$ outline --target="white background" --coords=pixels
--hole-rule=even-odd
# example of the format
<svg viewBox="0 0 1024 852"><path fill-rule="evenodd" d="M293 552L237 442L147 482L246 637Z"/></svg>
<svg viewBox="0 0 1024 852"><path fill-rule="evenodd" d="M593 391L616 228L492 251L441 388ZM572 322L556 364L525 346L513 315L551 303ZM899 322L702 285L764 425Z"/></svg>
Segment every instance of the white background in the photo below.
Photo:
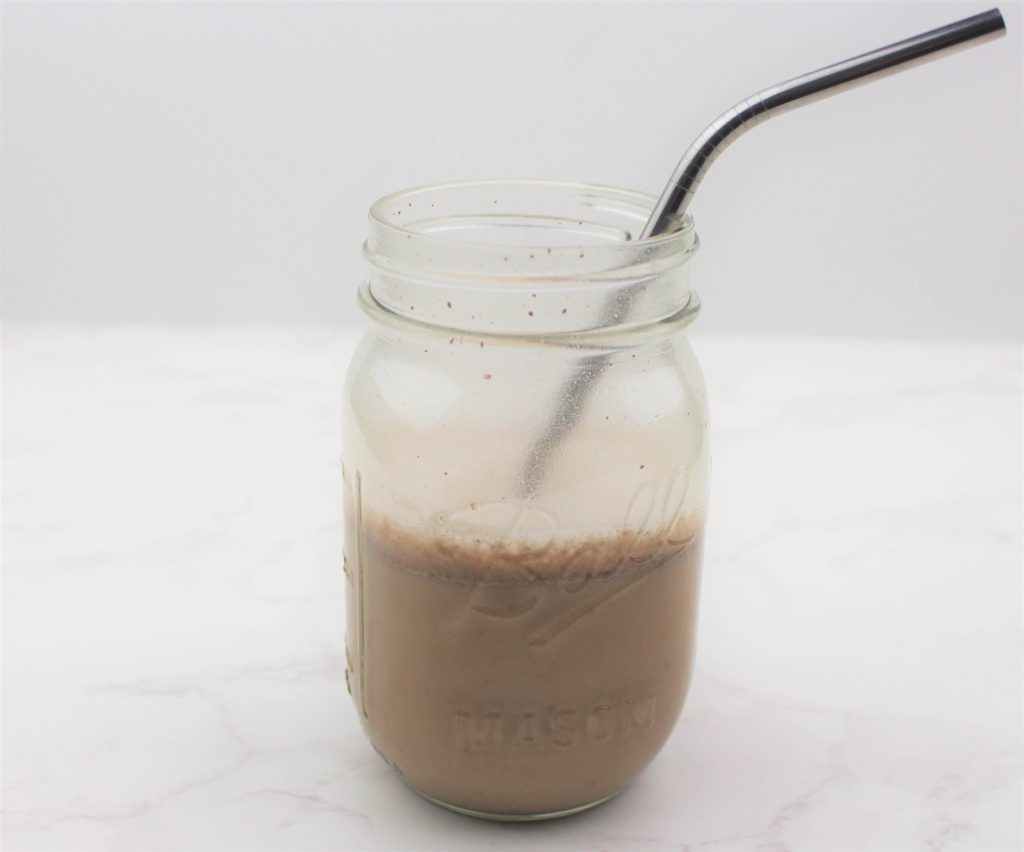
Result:
<svg viewBox="0 0 1024 852"><path fill-rule="evenodd" d="M3 263L5 320L202 323L354 323L367 206L378 196L405 186L461 178L525 176L589 180L657 192L690 140L725 107L769 84L984 9L984 4L607 3L72 4L5 4L3 11ZM736 144L714 167L693 208L703 242L693 280L704 301L703 331L930 337L1019 337L1024 331L1021 6L1004 3L1008 37L771 121Z"/></svg>

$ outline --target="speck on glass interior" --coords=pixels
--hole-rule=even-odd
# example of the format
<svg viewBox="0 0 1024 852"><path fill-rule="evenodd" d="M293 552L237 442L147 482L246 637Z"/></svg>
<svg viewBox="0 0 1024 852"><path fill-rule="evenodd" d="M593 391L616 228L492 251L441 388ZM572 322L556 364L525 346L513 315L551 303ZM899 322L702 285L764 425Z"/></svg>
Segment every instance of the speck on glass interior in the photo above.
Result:
<svg viewBox="0 0 1024 852"><path fill-rule="evenodd" d="M358 296L370 323L347 373L343 427L347 595L346 678L370 742L408 785L431 800L463 813L498 819L533 820L578 812L615 796L656 756L681 711L692 670L708 472L707 408L701 372L684 333L700 307L689 281L689 261L699 245L689 216L664 236L634 241L656 199L645 194L599 186L541 181L488 181L417 188L385 197L372 206L364 251L371 271ZM546 448L544 467L528 486L527 458L542 443ZM576 409L566 412L563 400L576 382ZM596 367L597 377L581 390L578 377Z"/></svg>

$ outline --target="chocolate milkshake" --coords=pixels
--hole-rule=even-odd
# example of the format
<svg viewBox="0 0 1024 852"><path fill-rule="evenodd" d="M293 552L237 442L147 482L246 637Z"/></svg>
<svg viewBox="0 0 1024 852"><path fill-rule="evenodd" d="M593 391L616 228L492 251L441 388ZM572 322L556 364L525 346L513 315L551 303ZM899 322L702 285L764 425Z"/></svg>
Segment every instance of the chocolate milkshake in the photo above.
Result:
<svg viewBox="0 0 1024 852"><path fill-rule="evenodd" d="M456 533L403 526L350 500L347 511L346 572L349 581L348 672L350 689L373 745L415 790L440 803L472 813L520 818L582 809L617 794L652 760L667 738L681 710L692 668L701 553L701 519L684 518L661 530L626 530L572 540L492 541Z"/></svg>
<svg viewBox="0 0 1024 852"><path fill-rule="evenodd" d="M678 718L691 675L703 534L709 478L708 409L701 370L684 332L700 310L688 271L699 242L689 217L655 240L636 239L657 199L641 193L570 182L497 180L422 187L385 196L372 207L364 253L371 269L358 298L370 324L347 369L342 414L343 475L346 491L347 673L356 708L375 748L417 792L450 808L493 818L534 819L576 812L617 794L656 756Z"/></svg>

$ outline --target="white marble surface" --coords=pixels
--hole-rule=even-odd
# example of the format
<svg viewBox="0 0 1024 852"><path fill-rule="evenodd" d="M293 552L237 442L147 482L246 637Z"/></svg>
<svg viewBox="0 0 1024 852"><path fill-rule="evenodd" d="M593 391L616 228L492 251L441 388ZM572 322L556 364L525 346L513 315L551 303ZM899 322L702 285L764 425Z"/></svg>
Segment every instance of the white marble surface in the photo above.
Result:
<svg viewBox="0 0 1024 852"><path fill-rule="evenodd" d="M663 753L627 794L587 815L532 827L488 824L444 812L411 794L364 740L344 686L338 414L341 379L353 337L336 331L103 329L7 328L4 343L4 849L12 850L584 849L589 850L1018 850L1022 844L1021 735L1022 350L1020 346L696 339L712 398L714 468L697 673L683 718Z"/></svg>

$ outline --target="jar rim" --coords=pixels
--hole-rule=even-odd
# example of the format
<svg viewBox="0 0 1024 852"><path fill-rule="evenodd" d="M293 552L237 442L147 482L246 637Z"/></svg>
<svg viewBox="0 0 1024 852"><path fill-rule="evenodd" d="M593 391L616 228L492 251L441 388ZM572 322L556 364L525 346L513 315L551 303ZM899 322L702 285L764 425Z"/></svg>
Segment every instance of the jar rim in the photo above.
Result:
<svg viewBox="0 0 1024 852"><path fill-rule="evenodd" d="M658 201L657 196L645 192L598 183L537 178L489 178L439 182L401 189L378 198L368 210L371 225L393 235L414 236L416 240L448 246L462 244L471 245L478 249L513 249L533 248L544 250L549 246L542 242L534 244L469 241L464 241L447 236L439 236L401 224L387 214L388 207L430 193L491 188L539 188L576 190L582 193L612 194L623 199L631 199L638 211L650 212ZM678 226L657 235L640 239L623 240L619 244L634 252L638 246L671 251L672 244L678 244L680 250L688 250L693 239L695 225L691 214L686 213L678 221ZM566 250L591 248L589 243L561 245ZM606 243L601 248L611 248L614 243Z"/></svg>
<svg viewBox="0 0 1024 852"><path fill-rule="evenodd" d="M699 303L689 287L687 266L700 244L691 216L680 217L676 228L648 239L632 239L632 233L640 233L658 199L650 194L596 184L553 180L495 179L432 184L394 192L371 206L368 237L362 249L371 271L359 301L369 316L386 311L416 327L423 325L456 333L526 338L573 337L694 316Z"/></svg>

